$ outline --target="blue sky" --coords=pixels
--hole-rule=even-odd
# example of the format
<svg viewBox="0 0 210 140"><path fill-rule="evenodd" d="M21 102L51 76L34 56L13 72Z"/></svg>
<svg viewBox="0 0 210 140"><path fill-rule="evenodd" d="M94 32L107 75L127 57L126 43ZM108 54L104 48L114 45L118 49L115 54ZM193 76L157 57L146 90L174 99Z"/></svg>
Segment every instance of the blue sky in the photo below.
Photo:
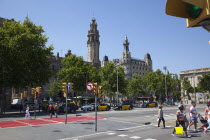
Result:
<svg viewBox="0 0 210 140"><path fill-rule="evenodd" d="M92 17L95 17L97 22L100 35L100 60L102 60L104 55L108 55L109 59L121 58L123 49L122 43L126 34L130 43L130 50L132 57L143 59L145 53L150 53L153 63L153 70L159 69L163 70L164 65L168 68L169 72L178 74L182 71L194 69L210 67L210 44L207 43L210 39L209 33L201 27L197 28L186 28L186 24L185 19L169 16L165 14L165 8L166 0L85 0L0 0L0 17L11 19L13 18L17 21L23 21L27 15L37 25L42 25L49 39L47 45L53 44L55 49L54 52L62 52L62 57L66 53L68 49L71 49L73 54L80 56L83 56L84 60L87 60L87 34Z"/></svg>

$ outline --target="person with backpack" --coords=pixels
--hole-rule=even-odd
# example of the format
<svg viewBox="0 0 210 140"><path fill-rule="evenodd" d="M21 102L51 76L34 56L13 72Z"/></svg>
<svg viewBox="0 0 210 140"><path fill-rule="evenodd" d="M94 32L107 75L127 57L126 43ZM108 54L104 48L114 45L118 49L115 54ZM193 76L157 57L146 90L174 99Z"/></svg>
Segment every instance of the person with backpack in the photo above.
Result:
<svg viewBox="0 0 210 140"><path fill-rule="evenodd" d="M52 116L54 112L54 107L52 103L51 102L48 109L49 109L50 118L52 118Z"/></svg>
<svg viewBox="0 0 210 140"><path fill-rule="evenodd" d="M57 103L56 103L54 107L54 111L56 118L58 117L58 113L59 107Z"/></svg>
<svg viewBox="0 0 210 140"><path fill-rule="evenodd" d="M188 121L186 117L186 113L184 109L184 106L182 105L178 105L178 109L180 110L177 110L176 115L176 127L179 127L181 125L183 128L185 136L188 137L186 126L186 122ZM174 136L175 131L175 127L174 130L172 134Z"/></svg>

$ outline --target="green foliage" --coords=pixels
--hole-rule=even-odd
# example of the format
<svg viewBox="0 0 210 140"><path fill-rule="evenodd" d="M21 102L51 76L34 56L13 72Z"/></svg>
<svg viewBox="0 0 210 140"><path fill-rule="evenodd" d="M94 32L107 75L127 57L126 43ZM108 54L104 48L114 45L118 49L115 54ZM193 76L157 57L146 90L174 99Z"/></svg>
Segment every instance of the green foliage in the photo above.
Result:
<svg viewBox="0 0 210 140"><path fill-rule="evenodd" d="M18 88L24 88L27 86L39 86L45 84L48 80L51 75L51 72L49 66L50 65L49 58L52 54L53 47L51 46L47 48L46 45L47 40L46 35L43 35L44 31L42 26L37 26L27 18L23 23L19 22L11 21L5 21L2 28L0 28L0 75L1 79L0 81L0 85L5 88L9 88L13 87Z"/></svg>
<svg viewBox="0 0 210 140"><path fill-rule="evenodd" d="M86 89L86 83L90 81L95 82L100 82L98 81L99 79L98 70L94 67L91 65L87 65L86 61L85 63L82 57L78 57L75 55L71 55L69 56L64 58L61 63L62 67L58 73L59 80L62 82L70 82L74 83L74 89L76 92L85 91Z"/></svg>
<svg viewBox="0 0 210 140"><path fill-rule="evenodd" d="M62 83L55 81L54 82L50 84L50 88L49 88L48 92L50 96L58 96L58 95L61 91L61 87Z"/></svg>
<svg viewBox="0 0 210 140"><path fill-rule="evenodd" d="M143 81L143 80L140 75L136 74L134 74L133 78L128 81L126 96L127 94L127 97L135 97L142 96L144 92Z"/></svg>
<svg viewBox="0 0 210 140"><path fill-rule="evenodd" d="M210 72L206 74L201 75L203 76L202 77L199 82L198 87L201 91L206 92L208 92L206 91L210 92Z"/></svg>
<svg viewBox="0 0 210 140"><path fill-rule="evenodd" d="M104 93L105 93L109 96L113 96L116 91L117 93L117 69L118 71L118 88L119 92L123 94L124 93L125 93L126 86L124 70L123 67L119 66L115 66L114 63L111 62L106 65L107 66L101 67L100 71L101 83L104 87L103 89Z"/></svg>

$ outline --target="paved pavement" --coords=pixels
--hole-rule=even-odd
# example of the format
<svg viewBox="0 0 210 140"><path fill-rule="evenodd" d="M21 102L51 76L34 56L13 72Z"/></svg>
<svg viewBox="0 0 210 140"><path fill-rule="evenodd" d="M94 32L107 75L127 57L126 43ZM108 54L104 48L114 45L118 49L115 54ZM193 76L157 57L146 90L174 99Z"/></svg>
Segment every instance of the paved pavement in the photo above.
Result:
<svg viewBox="0 0 210 140"><path fill-rule="evenodd" d="M94 112L85 112L87 113L78 112L78 114L67 114L70 118L74 116L76 119L81 117L86 118L93 118L89 120L81 120L69 122L67 124L58 121L64 119L62 114L57 120L56 118L50 119L48 115L38 116L36 121L31 121L25 123L31 124L26 126L20 127L4 128L0 128L0 139L5 140L43 140L106 140L131 140L135 139L140 140L165 140L186 139L181 136L170 136L173 130L175 119L176 118L175 113L177 109L177 106L173 106L169 107L163 107L166 123L166 129L157 128L157 108L136 108L133 110L111 111L99 111L97 115L103 118L99 119L97 125L97 133L95 130ZM206 135L203 134L203 132L193 133L190 130L190 134L193 136L189 139L202 140L210 140L210 132ZM197 110L202 113L205 107L204 105L198 105ZM12 118L7 118L7 121L16 121L16 117ZM18 121L18 122L24 122L27 120L23 120L23 116ZM46 124L47 120L49 120L50 124ZM150 122L150 124L145 125L146 122ZM4 122L1 117L0 122ZM79 114L83 116L75 116ZM201 123L198 124L201 126Z"/></svg>

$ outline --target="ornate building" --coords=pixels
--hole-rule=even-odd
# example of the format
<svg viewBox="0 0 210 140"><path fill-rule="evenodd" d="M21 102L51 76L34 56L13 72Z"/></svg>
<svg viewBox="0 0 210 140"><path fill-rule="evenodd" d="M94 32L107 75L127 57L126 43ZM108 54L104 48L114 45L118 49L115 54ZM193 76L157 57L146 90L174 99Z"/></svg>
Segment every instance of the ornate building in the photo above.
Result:
<svg viewBox="0 0 210 140"><path fill-rule="evenodd" d="M151 57L149 53L146 53L144 57L144 60L139 59L131 57L131 52L129 50L129 44L127 36L126 36L123 43L124 49L122 54L122 58L120 59L114 59L113 62L117 65L121 65L125 70L125 77L126 79L130 79L132 78L134 74L138 74L142 76L145 76L148 71L152 71L152 61ZM103 61L102 62L102 66L103 66L108 63L108 58L109 57L105 56Z"/></svg>
<svg viewBox="0 0 210 140"><path fill-rule="evenodd" d="M193 88L196 88L198 84L200 79L201 79L202 75L210 72L210 68L203 68L199 69L195 69L191 70L183 71L180 72L180 77L183 78L183 77L187 79L190 83ZM195 93L190 93L190 95L191 99L195 101L195 99L197 103L202 102L206 102L207 98L209 95L209 93L196 93L196 96ZM182 89L181 91L184 102L185 104L189 103L187 104L191 103L187 101L189 100L186 92L186 91L183 90L183 88L180 89ZM183 86L181 83L181 87Z"/></svg>
<svg viewBox="0 0 210 140"><path fill-rule="evenodd" d="M88 32L88 39L87 44L88 50L87 61L90 65L91 64L96 67L100 67L99 52L99 48L100 44L99 37L100 37L99 32L97 28L97 24L95 18L93 18L91 23L90 26L90 30Z"/></svg>

